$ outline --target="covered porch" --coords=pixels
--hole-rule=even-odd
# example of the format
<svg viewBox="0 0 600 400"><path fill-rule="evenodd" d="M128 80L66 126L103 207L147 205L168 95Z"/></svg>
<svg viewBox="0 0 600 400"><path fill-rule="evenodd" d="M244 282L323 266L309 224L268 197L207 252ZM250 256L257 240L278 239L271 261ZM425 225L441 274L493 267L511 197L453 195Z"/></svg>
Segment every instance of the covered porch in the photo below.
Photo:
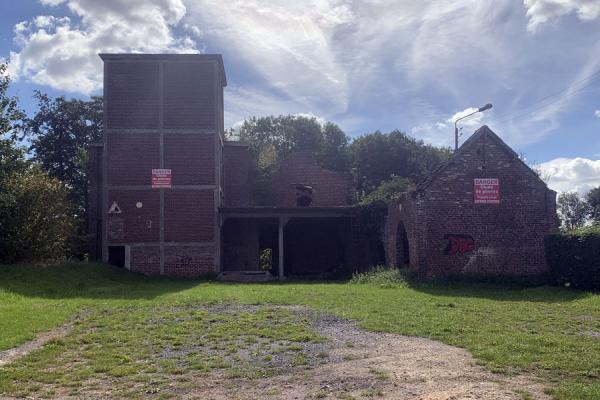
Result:
<svg viewBox="0 0 600 400"><path fill-rule="evenodd" d="M244 271L248 273L266 271L280 279L291 276L325 278L348 275L360 268L366 255L361 251L363 240L356 217L357 209L353 207L304 207L300 208L264 207L226 207L220 209L222 273L240 272Z"/></svg>

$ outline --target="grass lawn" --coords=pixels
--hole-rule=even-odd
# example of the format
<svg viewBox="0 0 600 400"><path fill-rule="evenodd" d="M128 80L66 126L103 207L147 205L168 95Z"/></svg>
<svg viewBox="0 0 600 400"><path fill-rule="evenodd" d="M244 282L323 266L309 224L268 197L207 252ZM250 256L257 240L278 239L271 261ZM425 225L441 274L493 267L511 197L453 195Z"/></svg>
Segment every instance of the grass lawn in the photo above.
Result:
<svg viewBox="0 0 600 400"><path fill-rule="evenodd" d="M68 264L39 269L28 265L0 266L0 352L33 338L37 332L51 329L77 317L71 334L12 364L0 368L0 394L29 395L46 383L75 390L80 379L127 376L135 373L139 384L162 386L165 371L176 377L182 365L201 371L220 369L231 376L268 374L282 358L292 363L309 365L319 360L305 359L296 351L321 340L299 317L276 308L261 308L259 312L249 312L241 305L298 304L355 320L365 329L428 337L468 349L486 368L503 373L529 372L553 383L553 395L558 399L600 399L600 295L551 287L525 288L482 284L436 283L387 286L374 284L292 282L265 284L234 284L200 281L182 281L141 277L102 265ZM203 332L208 350L199 355L188 349L192 332ZM237 312L220 313L211 311L220 304L240 304ZM160 351L168 351L173 357L160 359ZM132 386L116 387L126 395ZM76 374L64 374L75 366ZM181 385L185 385L185 374L182 370ZM81 352L68 351L80 346Z"/></svg>

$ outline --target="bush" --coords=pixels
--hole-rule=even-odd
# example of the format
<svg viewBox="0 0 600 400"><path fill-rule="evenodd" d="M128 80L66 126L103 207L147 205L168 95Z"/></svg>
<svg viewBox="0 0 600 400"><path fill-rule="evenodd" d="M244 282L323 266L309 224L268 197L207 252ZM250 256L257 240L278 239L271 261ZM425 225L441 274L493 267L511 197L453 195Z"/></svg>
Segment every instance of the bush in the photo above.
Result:
<svg viewBox="0 0 600 400"><path fill-rule="evenodd" d="M590 290L600 290L600 227L588 227L569 232L547 236L545 242L547 260L551 276L556 284L570 286L581 289Z"/></svg>
<svg viewBox="0 0 600 400"><path fill-rule="evenodd" d="M65 258L67 241L72 233L74 226L72 204L67 200L68 190L62 183L46 174L36 167L32 167L21 172L15 172L8 175L0 189L0 263L53 261Z"/></svg>
<svg viewBox="0 0 600 400"><path fill-rule="evenodd" d="M381 266L376 266L365 272L353 274L350 282L356 284L374 284L379 285L382 287L403 287L407 286L407 278L403 272L395 267Z"/></svg>

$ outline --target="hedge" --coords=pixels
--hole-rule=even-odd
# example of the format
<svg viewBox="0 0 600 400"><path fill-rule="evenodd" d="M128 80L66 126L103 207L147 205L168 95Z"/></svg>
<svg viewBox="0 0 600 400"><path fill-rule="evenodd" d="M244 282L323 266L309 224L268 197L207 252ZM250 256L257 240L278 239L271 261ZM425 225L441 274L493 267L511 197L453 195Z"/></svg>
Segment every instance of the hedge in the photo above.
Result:
<svg viewBox="0 0 600 400"><path fill-rule="evenodd" d="M600 290L600 227L592 227L570 232L546 236L545 241L546 255L551 277L556 284L571 286L576 288L588 290Z"/></svg>

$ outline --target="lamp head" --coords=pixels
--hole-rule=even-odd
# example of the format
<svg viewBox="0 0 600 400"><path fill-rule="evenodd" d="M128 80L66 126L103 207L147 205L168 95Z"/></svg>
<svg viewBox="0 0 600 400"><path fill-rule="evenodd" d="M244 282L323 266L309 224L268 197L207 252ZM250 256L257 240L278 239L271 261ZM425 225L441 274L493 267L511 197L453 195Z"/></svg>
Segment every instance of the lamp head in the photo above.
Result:
<svg viewBox="0 0 600 400"><path fill-rule="evenodd" d="M484 111L492 108L493 107L492 104L488 103L489 104L486 104L478 109L479 112L483 112Z"/></svg>

